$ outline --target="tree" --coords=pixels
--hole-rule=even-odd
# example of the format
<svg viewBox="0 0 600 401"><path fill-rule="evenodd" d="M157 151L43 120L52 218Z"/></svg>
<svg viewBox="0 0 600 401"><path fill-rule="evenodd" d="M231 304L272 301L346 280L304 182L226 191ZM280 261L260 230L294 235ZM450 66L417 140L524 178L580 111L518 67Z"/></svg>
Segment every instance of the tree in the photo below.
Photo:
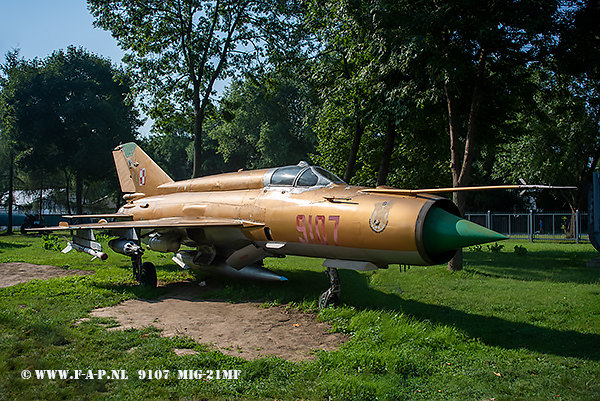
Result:
<svg viewBox="0 0 600 401"><path fill-rule="evenodd" d="M398 44L400 49L412 48L411 56L424 68L412 71L422 74L443 93L447 109L448 130L450 139L450 166L454 188L469 185L477 148L476 143L484 133L492 138L502 132L495 123L499 115L501 120L507 121L506 113L527 100L528 78L524 67L547 56L549 47L553 42L554 25L558 1L552 0L541 1L474 2L462 1L423 3L399 2L387 5L400 12L396 16L401 25ZM461 213L465 213L466 197L464 192L456 192L453 197ZM462 253L458 252L456 256L448 265L449 271L462 269Z"/></svg>
<svg viewBox="0 0 600 401"><path fill-rule="evenodd" d="M141 139L141 145L144 149L156 163L160 165L171 178L177 181L189 178L192 172L191 163L193 148L193 138L183 130L178 130L183 127L172 120L170 126L172 127L171 134L162 134L156 133L145 139Z"/></svg>
<svg viewBox="0 0 600 401"><path fill-rule="evenodd" d="M203 128L207 109L217 80L231 77L256 65L264 63L269 56L289 47L294 41L299 12L298 4L294 1L256 0L88 0L88 4L96 20L96 26L109 30L122 48L128 52L125 60L136 79L136 88L146 96L143 103L150 117L156 120L172 115L186 112L186 104L192 103L194 116L193 131L195 141L194 150L193 177L201 176L202 159L201 155Z"/></svg>
<svg viewBox="0 0 600 401"><path fill-rule="evenodd" d="M453 186L457 187L469 185L479 143L487 145L502 142L510 131L506 123L513 120L514 114L523 109L531 97L527 65L546 58L556 38L554 29L558 0L497 2L493 1L474 2L469 0L425 2L385 0L376 2L337 2L345 5L342 16L351 23L329 24L342 33L353 23L363 35L363 41L355 41L353 36L328 34L335 50L341 45L359 55L358 48L365 52L364 63L355 64L358 80L367 85L375 111L365 125L376 123L374 134L386 139L379 173L378 185L384 181L387 159L393 164L393 150L399 142L404 143L403 135L411 135L431 116L421 113L422 109L436 110L436 105L445 105L445 116L437 114L430 121L436 122L445 117L450 146L448 157ZM453 198L461 212L465 212L466 198L463 192L456 192ZM448 266L452 270L461 269L461 252ZM433 131L437 126L431 125L429 136L433 141L439 140Z"/></svg>
<svg viewBox="0 0 600 401"><path fill-rule="evenodd" d="M366 5L362 3L349 4L346 2L332 1L309 2L308 15L308 24L317 44L316 62L307 64L313 85L321 95L321 104L317 119L319 122L317 131L320 138L317 150L319 154L316 158L322 164L340 174L346 182L351 182L355 172L360 147L369 113L369 97L368 82L360 75L360 71L368 62L366 49L369 45L368 34L351 16L352 12L358 14L364 12ZM337 139L351 143L350 147L337 145Z"/></svg>
<svg viewBox="0 0 600 401"><path fill-rule="evenodd" d="M12 56L3 67L4 77L2 90L5 105L2 119L9 127L9 135L14 144L15 151L21 151L21 162L30 171L35 171L40 180L40 188L44 186L43 179L48 173L60 171L64 174L68 202L71 177L75 179L77 212L82 213L84 181L91 182L109 178L114 179L114 174L111 150L119 143L133 140L135 131L140 123L129 97L130 91L127 79L123 72L113 68L109 61L81 49L70 47L65 51L60 50L43 60L25 61Z"/></svg>
<svg viewBox="0 0 600 401"><path fill-rule="evenodd" d="M315 137L309 125L310 96L303 89L299 83L272 74L260 80L248 79L243 82L234 82L226 92L221 101L220 120L209 132L209 136L218 142L218 152L223 155L228 170L235 170L241 168L261 168L292 164L308 159L310 153L314 151Z"/></svg>
<svg viewBox="0 0 600 401"><path fill-rule="evenodd" d="M560 28L559 33L559 43L555 53L556 55L557 69L563 74L580 77L586 76L597 81L600 77L600 55L598 51L600 47L600 26L597 22L600 18L600 2L596 0L582 0L580 1L564 1L560 11L558 23Z"/></svg>
<svg viewBox="0 0 600 401"><path fill-rule="evenodd" d="M503 145L494 168L495 176L509 177L514 180L522 178L530 182L539 182L555 185L577 185L577 191L562 191L561 193L572 211L583 210L587 207L588 188L600 158L600 108L597 91L600 83L595 80L585 79L557 74L553 71L539 70L538 75L539 91L536 95L537 107L526 115L522 116L523 123L528 125L529 129L527 133L514 140Z"/></svg>
<svg viewBox="0 0 600 401"><path fill-rule="evenodd" d="M11 183L14 184L14 166L17 161L21 164L27 163L26 169L35 176L40 189L40 197L39 208L41 213L42 204L41 200L44 183L44 179L56 171L56 160L50 152L34 152L35 135L44 129L53 130L52 122L47 118L51 113L51 106L39 100L47 94L46 89L43 85L43 77L40 72L41 66L41 61L37 59L29 61L20 58L18 48L6 53L6 61L1 67L1 105L0 117L2 132L11 164L9 168L11 175ZM9 194L12 194L13 186L9 184ZM27 133L33 136L23 135L24 126ZM41 143L36 149L43 149ZM46 124L39 122L45 119Z"/></svg>
<svg viewBox="0 0 600 401"><path fill-rule="evenodd" d="M327 1L311 3L312 28L322 44L312 74L322 102L318 113L316 131L319 137L317 161L344 177L345 181L367 185L384 185L388 183L407 187L416 185L410 174L402 174L406 169L400 161L414 163L419 159L430 161L424 164L426 174L420 174L420 183L426 176L431 182L439 183L440 170L430 168L441 164L430 160L429 156L438 154L436 147L439 129L431 123L440 119L430 115L431 109L422 99L415 95L415 82L407 74L408 59L401 53L397 53L390 38L395 36L397 25L381 23L376 3ZM427 140L420 141L416 132L426 136ZM428 120L429 129L423 129L425 120ZM418 149L411 149L413 143ZM403 152L397 152L400 145Z"/></svg>

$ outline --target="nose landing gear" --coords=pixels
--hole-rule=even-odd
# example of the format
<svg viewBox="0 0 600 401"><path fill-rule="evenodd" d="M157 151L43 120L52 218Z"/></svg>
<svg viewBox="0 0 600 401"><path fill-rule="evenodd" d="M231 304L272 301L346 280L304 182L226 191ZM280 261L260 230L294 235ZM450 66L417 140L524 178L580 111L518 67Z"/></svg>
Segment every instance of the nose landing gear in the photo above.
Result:
<svg viewBox="0 0 600 401"><path fill-rule="evenodd" d="M330 280L331 285L329 289L322 294L319 299L319 309L323 309L329 306L337 306L339 303L339 295L341 291L339 277L338 272L336 268L327 267L326 272Z"/></svg>

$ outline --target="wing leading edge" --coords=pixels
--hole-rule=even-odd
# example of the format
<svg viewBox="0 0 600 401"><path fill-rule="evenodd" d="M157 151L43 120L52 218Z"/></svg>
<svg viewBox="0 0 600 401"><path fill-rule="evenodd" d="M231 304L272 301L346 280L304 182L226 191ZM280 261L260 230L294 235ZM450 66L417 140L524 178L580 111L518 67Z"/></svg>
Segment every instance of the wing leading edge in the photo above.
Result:
<svg viewBox="0 0 600 401"><path fill-rule="evenodd" d="M79 230L102 230L139 228L140 229L186 228L209 227L225 227L260 228L265 224L236 219L219 218L211 217L171 217L158 219L130 221L104 222L66 225L68 224L53 227L37 228L32 231L46 231Z"/></svg>
<svg viewBox="0 0 600 401"><path fill-rule="evenodd" d="M498 185L494 186L486 186L464 187L441 188L421 189L400 189L389 187L385 187L381 186L376 188L368 188L360 190L360 192L369 193L377 193L403 195L435 194L440 193L466 192L505 189L515 189L523 191L534 189L575 189L578 187L572 186L558 186L536 185Z"/></svg>

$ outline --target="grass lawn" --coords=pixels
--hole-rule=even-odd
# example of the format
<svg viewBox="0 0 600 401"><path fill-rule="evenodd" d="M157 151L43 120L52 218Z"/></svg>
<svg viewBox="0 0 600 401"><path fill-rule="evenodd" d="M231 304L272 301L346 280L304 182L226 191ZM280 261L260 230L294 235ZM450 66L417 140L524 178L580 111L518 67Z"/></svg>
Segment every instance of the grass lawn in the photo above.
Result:
<svg viewBox="0 0 600 401"><path fill-rule="evenodd" d="M316 352L316 360L295 363L272 357L249 361L221 354L184 337L162 338L156 329L106 331L113 321L97 318L78 324L93 308L114 305L129 298L158 298L162 291L139 288L132 280L129 259L108 250L109 260L90 262L90 255L44 250L39 236L0 236L0 262L18 261L95 270L95 275L38 280L0 289L0 400L53 400L66 399L105 400L301 399L320 400L600 400L600 268L587 268L585 262L599 255L590 245L504 241L502 251L466 250L464 271L449 274L444 266L413 267L405 271L397 267L368 273L341 271L343 306L319 312L320 319L333 323L334 330L351 334L353 338L336 352ZM265 266L286 276L289 283L253 283L217 279L219 290L203 295L235 302L249 299L313 310L320 294L329 284L320 260L295 257L266 260ZM185 380L174 377L158 380L142 380L137 377L137 370L176 370L241 369L239 380ZM127 370L129 379L22 379L24 369ZM165 256L147 251L146 258L156 264L159 281L170 282L194 279ZM173 348L191 348L201 352L195 355L175 356ZM525 255L513 251L515 245L527 247Z"/></svg>

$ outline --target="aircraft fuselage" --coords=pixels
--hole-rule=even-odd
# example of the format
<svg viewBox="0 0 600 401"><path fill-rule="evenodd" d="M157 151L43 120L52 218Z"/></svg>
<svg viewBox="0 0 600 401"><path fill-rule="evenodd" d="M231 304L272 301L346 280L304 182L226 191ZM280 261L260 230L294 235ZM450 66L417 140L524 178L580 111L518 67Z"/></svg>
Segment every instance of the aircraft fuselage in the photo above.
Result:
<svg viewBox="0 0 600 401"><path fill-rule="evenodd" d="M414 196L383 195L360 192L366 188L333 183L323 186L271 185L273 169L225 174L171 183L158 187L160 194L135 199L120 210L124 213L132 214L134 220L147 220L183 216L190 218L210 217L233 218L256 224L256 227L207 227L199 234L197 229L172 231L172 236L182 236L182 243L201 242L214 245L217 251L232 252L245 244L254 243L275 255L291 254L332 259L370 262L379 268L392 264L428 265L439 261L439 255L428 254L422 242L424 222L428 212L434 206L457 214L456 207L446 199L430 195Z"/></svg>

